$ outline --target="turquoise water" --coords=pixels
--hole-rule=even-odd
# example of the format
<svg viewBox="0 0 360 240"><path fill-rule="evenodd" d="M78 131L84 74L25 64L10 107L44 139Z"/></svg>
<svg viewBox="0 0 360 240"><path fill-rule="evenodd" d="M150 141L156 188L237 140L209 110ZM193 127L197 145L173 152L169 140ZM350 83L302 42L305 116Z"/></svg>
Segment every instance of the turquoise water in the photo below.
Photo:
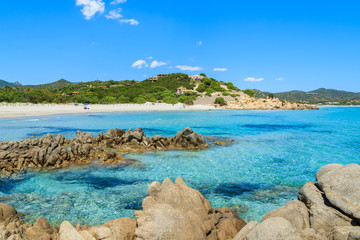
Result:
<svg viewBox="0 0 360 240"><path fill-rule="evenodd" d="M148 136L156 134L171 136L184 127L189 126L195 131L207 136L235 138L235 142L229 146L213 146L203 151L183 151L149 152L142 154L130 154L125 157L136 159L140 162L133 165L100 166L95 163L86 167L39 172L29 172L10 178L0 178L0 201L14 205L19 211L25 213L25 220L30 223L35 221L37 217L44 216L54 225L66 219L75 224L98 225L119 217L133 217L135 209L141 209L141 202L146 195L148 185L153 181L163 181L167 176L174 180L181 176L190 186L197 189L210 201L214 208L227 206L238 212L244 220L261 220L264 214L297 197L298 190L308 181L314 181L315 174L321 166L331 163L347 164L360 162L360 108L349 107L345 108L325 108L309 111L229 111L183 112L129 113L73 115L0 120L0 141L18 140L34 136L43 136L49 132L55 134L60 133L69 138L74 137L76 130L91 131L94 135L115 127L124 129L142 127Z"/></svg>

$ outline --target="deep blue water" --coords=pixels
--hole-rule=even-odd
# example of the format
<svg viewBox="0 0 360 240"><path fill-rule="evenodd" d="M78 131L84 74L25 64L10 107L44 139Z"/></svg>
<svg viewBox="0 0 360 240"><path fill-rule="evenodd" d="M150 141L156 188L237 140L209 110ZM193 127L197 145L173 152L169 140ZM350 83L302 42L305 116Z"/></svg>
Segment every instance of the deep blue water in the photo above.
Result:
<svg viewBox="0 0 360 240"><path fill-rule="evenodd" d="M30 223L35 221L37 217L44 216L53 224L58 224L65 219L74 224L98 225L119 217L133 217L135 209L141 209L142 199L146 197L148 185L153 181L163 181L167 176L174 180L180 176L192 187L197 189L210 201L214 208L227 206L238 212L243 219L260 221L265 213L280 206L297 197L298 190L308 181L314 181L316 172L323 166L330 163L360 163L360 108L347 107L345 108L324 108L308 111L227 111L131 113L72 115L0 120L0 140L4 141L25 139L34 136L43 136L48 133L56 134L60 133L69 138L75 137L76 130L90 131L95 135L110 128L131 128L142 127L148 136L157 134L171 136L184 127L189 126L195 131L207 136L234 138L235 142L229 146L213 146L203 151L183 151L149 152L142 154L130 154L125 156L140 161L132 165L100 166L96 164L86 167L37 172L29 172L10 178L0 178L0 201L14 205L19 211L25 213L25 220Z"/></svg>

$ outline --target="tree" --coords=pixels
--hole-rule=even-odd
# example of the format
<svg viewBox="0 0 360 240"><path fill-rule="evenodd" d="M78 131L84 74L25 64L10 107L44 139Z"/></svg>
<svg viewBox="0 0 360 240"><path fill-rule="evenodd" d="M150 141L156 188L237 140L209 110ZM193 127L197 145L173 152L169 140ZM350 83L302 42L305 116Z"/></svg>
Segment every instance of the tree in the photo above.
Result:
<svg viewBox="0 0 360 240"><path fill-rule="evenodd" d="M247 89L243 91L243 92L251 97L254 97L255 93L255 91L250 89Z"/></svg>
<svg viewBox="0 0 360 240"><path fill-rule="evenodd" d="M214 103L216 104L220 104L218 105L222 106L226 105L226 101L223 99L225 98L219 97L217 98L216 98Z"/></svg>
<svg viewBox="0 0 360 240"><path fill-rule="evenodd" d="M201 92L205 92L207 87L205 84L200 84L196 90L196 91Z"/></svg>
<svg viewBox="0 0 360 240"><path fill-rule="evenodd" d="M205 73L200 73L200 76L207 77Z"/></svg>
<svg viewBox="0 0 360 240"><path fill-rule="evenodd" d="M165 103L171 104L175 104L179 102L178 101L175 97L167 96L163 99L164 104Z"/></svg>
<svg viewBox="0 0 360 240"><path fill-rule="evenodd" d="M272 93L267 96L271 99L273 99L275 97L274 94L272 94Z"/></svg>

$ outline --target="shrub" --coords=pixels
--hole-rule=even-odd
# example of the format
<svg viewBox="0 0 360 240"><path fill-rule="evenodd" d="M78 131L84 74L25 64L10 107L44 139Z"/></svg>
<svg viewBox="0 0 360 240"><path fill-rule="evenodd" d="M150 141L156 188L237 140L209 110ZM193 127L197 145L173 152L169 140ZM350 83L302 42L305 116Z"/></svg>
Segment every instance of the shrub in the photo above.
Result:
<svg viewBox="0 0 360 240"><path fill-rule="evenodd" d="M199 92L205 92L207 87L205 84L200 84L196 90Z"/></svg>
<svg viewBox="0 0 360 240"><path fill-rule="evenodd" d="M269 94L268 97L272 99L275 97L274 94Z"/></svg>
<svg viewBox="0 0 360 240"><path fill-rule="evenodd" d="M243 92L251 97L254 97L255 93L254 90L248 89L244 90Z"/></svg>
<svg viewBox="0 0 360 240"><path fill-rule="evenodd" d="M216 104L220 104L218 105L222 106L226 105L226 103L224 99L225 98L219 97L217 98L216 98L214 103Z"/></svg>

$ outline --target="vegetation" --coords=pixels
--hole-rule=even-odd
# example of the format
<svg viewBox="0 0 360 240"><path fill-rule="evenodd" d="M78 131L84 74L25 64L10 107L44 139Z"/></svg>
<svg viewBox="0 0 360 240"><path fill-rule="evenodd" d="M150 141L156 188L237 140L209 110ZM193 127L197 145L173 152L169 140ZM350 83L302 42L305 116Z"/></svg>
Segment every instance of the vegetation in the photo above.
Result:
<svg viewBox="0 0 360 240"><path fill-rule="evenodd" d="M250 89L245 89L247 90L243 90L243 92L251 97L254 97L255 93L255 91Z"/></svg>
<svg viewBox="0 0 360 240"><path fill-rule="evenodd" d="M180 73L174 73L160 78L155 82L145 80L140 82L133 80L116 81L112 80L106 81L99 81L99 80L87 82L73 83L63 79L49 84L18 86L13 87L7 86L0 88L0 102L6 102L53 103L81 103L104 104L129 103L162 102L172 104L179 103L192 104L199 95L195 92L186 92L180 95L176 93L178 87L194 90L195 84L199 84L196 90L210 97L215 91L226 96L236 97L240 95L230 93L233 90L240 90L231 83L220 82L215 79L207 77L205 74L200 74L205 77L203 79L194 81L188 75ZM227 85L228 90L221 86Z"/></svg>
<svg viewBox="0 0 360 240"><path fill-rule="evenodd" d="M225 100L223 99L225 98L219 97L217 98L216 98L214 103L216 104L220 104L218 105L223 106L227 104Z"/></svg>
<svg viewBox="0 0 360 240"><path fill-rule="evenodd" d="M21 86L21 83L17 82L13 83L2 80L0 80L0 87L9 86L16 87L17 86Z"/></svg>
<svg viewBox="0 0 360 240"><path fill-rule="evenodd" d="M42 103L105 103L111 104L116 103L136 103L155 102L160 101L173 104L179 102L191 104L197 97L197 93L185 93L179 96L176 93L176 89L181 86L190 89L195 88L187 74L175 73L161 78L154 83L147 81L138 82L133 80L117 81L110 80L104 82L100 81L96 81L76 83L72 83L62 79L54 83L31 86L11 87L7 86L0 88L0 102L19 102Z"/></svg>

